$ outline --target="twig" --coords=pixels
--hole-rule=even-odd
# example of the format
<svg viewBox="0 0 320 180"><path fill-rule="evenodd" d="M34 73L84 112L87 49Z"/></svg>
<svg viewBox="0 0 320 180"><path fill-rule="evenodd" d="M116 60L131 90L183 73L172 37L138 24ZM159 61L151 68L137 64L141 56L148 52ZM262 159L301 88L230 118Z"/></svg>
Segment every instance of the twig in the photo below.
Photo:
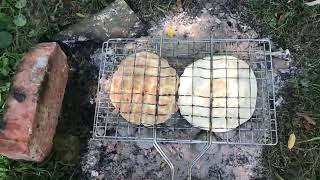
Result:
<svg viewBox="0 0 320 180"><path fill-rule="evenodd" d="M63 4L62 0L59 0L59 1L55 6L53 13L54 14L55 14L61 4L62 6Z"/></svg>
<svg viewBox="0 0 320 180"><path fill-rule="evenodd" d="M170 6L172 2L172 0L170 0L170 1L167 6L167 9L165 10L169 11Z"/></svg>
<svg viewBox="0 0 320 180"><path fill-rule="evenodd" d="M19 49L19 30L17 26L15 26L16 36L15 35L16 45L16 49ZM19 9L19 15L21 15L21 9Z"/></svg>
<svg viewBox="0 0 320 180"><path fill-rule="evenodd" d="M320 4L320 0L317 0L313 1L305 3L306 5L310 6L319 5Z"/></svg>
<svg viewBox="0 0 320 180"><path fill-rule="evenodd" d="M320 139L320 137L316 137L312 138L308 140L298 142L297 144L309 142L315 141L319 141Z"/></svg>
<svg viewBox="0 0 320 180"><path fill-rule="evenodd" d="M182 8L182 0L178 0L176 1L177 9L179 12Z"/></svg>

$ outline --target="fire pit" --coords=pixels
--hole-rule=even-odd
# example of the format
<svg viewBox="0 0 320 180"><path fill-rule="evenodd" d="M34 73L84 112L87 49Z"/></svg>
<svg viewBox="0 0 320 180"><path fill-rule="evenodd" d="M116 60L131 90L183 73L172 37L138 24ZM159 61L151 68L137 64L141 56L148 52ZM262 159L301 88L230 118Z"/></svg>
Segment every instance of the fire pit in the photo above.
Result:
<svg viewBox="0 0 320 180"><path fill-rule="evenodd" d="M146 39L111 39L103 44L102 50L105 57L100 65L96 110L94 124L93 139L99 140L151 142L163 159L169 165L171 172L171 179L174 179L175 167L161 147L161 143L175 143L206 144L203 148L193 159L188 168L188 177L191 178L193 168L205 153L213 144L272 145L277 144L277 133L271 50L270 42L266 39L217 39L211 38L194 40L166 39L161 37ZM174 99L174 108L164 121L158 122L163 117L162 98ZM164 78L173 78L177 84L180 79L180 87L174 84L170 86L173 90L169 94L163 93ZM154 54L158 59L157 64L152 66L148 63L148 54ZM162 75L166 68L173 68L178 75ZM145 91L148 85L146 82L155 82L154 91ZM140 52L145 53L144 62L136 58ZM151 124L144 123L144 117L152 117ZM117 82L121 84L116 93L113 86ZM154 109L151 113L143 109L147 106ZM143 102L148 94L153 101ZM112 97L115 93L119 94L118 102ZM187 93L182 89L189 87L191 93ZM197 93L199 88L208 93ZM147 73L146 68L151 68L152 74ZM142 76L137 82L133 81L138 76ZM196 64L199 60L203 61L202 65ZM126 62L129 56L131 64ZM135 112L132 107L140 109ZM142 70L142 74L138 74L138 70ZM222 94L215 93L222 90ZM121 77L115 79L116 75ZM224 82L222 86L218 84ZM133 123L134 116L136 121ZM152 79L147 81L146 78Z"/></svg>

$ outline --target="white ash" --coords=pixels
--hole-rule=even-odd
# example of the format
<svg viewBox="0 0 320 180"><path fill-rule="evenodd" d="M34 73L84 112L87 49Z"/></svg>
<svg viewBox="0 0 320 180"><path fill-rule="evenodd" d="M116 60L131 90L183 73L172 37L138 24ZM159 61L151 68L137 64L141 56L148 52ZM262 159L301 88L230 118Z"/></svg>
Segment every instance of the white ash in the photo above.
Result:
<svg viewBox="0 0 320 180"><path fill-rule="evenodd" d="M101 153L98 155L89 154L85 156L82 162L83 163L82 170L87 173L87 178L92 179L101 174L103 174L111 179L169 179L171 171L154 147L144 147L139 146L135 143L123 143L111 142L109 141L99 148ZM244 179L261 178L265 175L259 173L262 171L261 156L256 156L262 153L262 147L251 146L219 145L212 145L208 152L200 160L193 169L193 179ZM187 167L194 157L204 145L202 144L191 145L185 144L160 144L164 151L172 161L175 166L176 172L176 176L179 179L186 179L188 170ZM89 140L89 151L95 151L95 144L99 141L93 140ZM91 163L95 161L95 165ZM260 170L256 170L257 166Z"/></svg>
<svg viewBox="0 0 320 180"><path fill-rule="evenodd" d="M278 48L280 49L273 50L272 55L273 71L274 79L273 77L274 85L274 92L276 95L275 100L275 104L276 108L280 108L283 103L285 103L285 99L280 95L278 95L279 91L285 87L290 76L294 76L296 72L297 68L293 65L293 57L288 49L284 50L282 48Z"/></svg>
<svg viewBox="0 0 320 180"><path fill-rule="evenodd" d="M166 35L165 30L170 26L174 27L175 33L175 37L181 39L208 39L211 34L213 38L257 38L258 34L249 26L240 21L240 17L232 14L228 14L224 13L219 15L214 11L220 11L216 9L203 9L199 15L195 16L191 15L186 12L182 12L172 17L168 17L163 20L157 25L151 28L149 32L151 36L155 36Z"/></svg>

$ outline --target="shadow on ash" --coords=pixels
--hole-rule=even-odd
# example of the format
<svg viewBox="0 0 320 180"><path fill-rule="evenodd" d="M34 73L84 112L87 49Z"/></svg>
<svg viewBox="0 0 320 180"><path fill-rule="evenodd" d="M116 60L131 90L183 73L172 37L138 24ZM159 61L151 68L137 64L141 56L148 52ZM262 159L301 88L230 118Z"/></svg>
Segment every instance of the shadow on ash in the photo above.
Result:
<svg viewBox="0 0 320 180"><path fill-rule="evenodd" d="M81 164L84 178L89 179L170 179L170 168L155 148L152 143L140 142L119 142L104 140L96 140L89 139L87 153L83 156ZM148 30L149 36L141 37L142 39L146 39L163 35L169 28L173 30L175 38L184 39L196 39L207 38L211 35L215 38L258 38L259 36L253 29L243 22L237 14L233 14L220 4L214 8L207 7L203 9L197 14L184 12L178 13L170 17L164 18ZM263 146L225 145L221 145L213 144L210 148L197 163L192 172L192 179L254 179L265 178L267 172L263 165ZM186 179L188 176L188 166L196 155L200 152L205 144L169 144L161 143L160 145L173 163L175 167L175 175L176 179ZM275 92L285 84L281 77L291 72L289 67L291 61L290 54L288 50L277 49L272 52L273 59L275 86ZM91 56L92 60L97 63L101 62L103 55L98 48ZM281 97L276 97L276 106L280 106L283 100ZM199 134L204 133L199 130ZM73 32L70 28L69 32ZM151 133L147 131L143 133Z"/></svg>

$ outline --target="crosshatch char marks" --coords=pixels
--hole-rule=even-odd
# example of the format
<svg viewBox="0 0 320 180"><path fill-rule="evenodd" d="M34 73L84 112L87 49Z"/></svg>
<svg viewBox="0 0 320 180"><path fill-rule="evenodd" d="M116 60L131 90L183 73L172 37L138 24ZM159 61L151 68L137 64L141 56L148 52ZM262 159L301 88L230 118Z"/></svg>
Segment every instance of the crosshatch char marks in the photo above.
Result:
<svg viewBox="0 0 320 180"><path fill-rule="evenodd" d="M156 124L163 123L171 117L171 115L177 111L176 98L176 92L178 88L179 80L176 70L169 65L167 60L164 59L153 53L144 51L128 55L119 65L117 71L113 74L110 91L110 98L115 110L121 114L121 116L129 122L135 124L142 124L146 126L150 126ZM156 114L156 108L158 112Z"/></svg>

